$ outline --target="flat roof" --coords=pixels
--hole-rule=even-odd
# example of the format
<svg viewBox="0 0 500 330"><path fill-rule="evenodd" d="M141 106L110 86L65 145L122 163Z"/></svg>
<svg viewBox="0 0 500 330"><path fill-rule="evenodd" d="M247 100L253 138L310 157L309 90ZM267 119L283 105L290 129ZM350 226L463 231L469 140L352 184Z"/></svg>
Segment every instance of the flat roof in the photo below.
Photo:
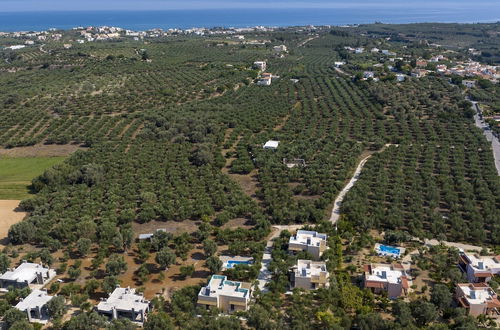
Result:
<svg viewBox="0 0 500 330"><path fill-rule="evenodd" d="M104 312L110 312L114 309L122 311L130 311L133 309L137 312L147 310L149 307L149 301L145 300L143 296L136 293L135 289L131 288L120 288L115 289L106 300L100 302L97 306L97 310Z"/></svg>
<svg viewBox="0 0 500 330"><path fill-rule="evenodd" d="M30 294L19 302L15 307L15 308L19 310L24 311L38 307L41 307L48 303L53 297L54 296L49 296L46 291L42 290L34 289Z"/></svg>
<svg viewBox="0 0 500 330"><path fill-rule="evenodd" d="M367 281L384 282L396 284L401 282L402 277L406 276L404 269L400 268L396 268L392 265L388 264L376 264L371 266L371 272L365 274L365 278Z"/></svg>
<svg viewBox="0 0 500 330"><path fill-rule="evenodd" d="M500 271L500 264L498 256L480 256L476 254L472 254L464 253L464 256L470 261L470 265L474 270L475 271L486 271L494 269Z"/></svg>
<svg viewBox="0 0 500 330"><path fill-rule="evenodd" d="M210 280L207 286L200 289L199 295L213 297L217 297L220 295L235 297L244 298L249 298L249 289L242 288L243 283L241 282L231 281L227 280L227 277L222 275L213 275Z"/></svg>
<svg viewBox="0 0 500 330"><path fill-rule="evenodd" d="M329 274L327 270L326 263L324 262L299 259L297 262L296 276L303 277L319 276L322 273L326 273L327 275Z"/></svg>
<svg viewBox="0 0 500 330"><path fill-rule="evenodd" d="M495 292L487 285L482 283L478 283L484 285L479 285L468 283L461 284L457 284L461 289L465 296L464 297L468 302L470 304L483 304L489 301L494 301L498 303Z"/></svg>
<svg viewBox="0 0 500 330"><path fill-rule="evenodd" d="M314 231L298 230L295 236L291 236L289 240L289 243L295 243L313 246L319 246L321 242L322 241L326 241L327 239L327 235L322 233L319 233Z"/></svg>
<svg viewBox="0 0 500 330"><path fill-rule="evenodd" d="M0 280L15 281L21 283L28 281L28 283L32 282L36 278L36 274L41 272L45 273L49 271L49 269L44 267L40 264L24 262L15 269L6 271L3 275L0 276Z"/></svg>
<svg viewBox="0 0 500 330"><path fill-rule="evenodd" d="M274 140L270 140L268 141L264 144L264 148L277 148L279 144L279 141Z"/></svg>

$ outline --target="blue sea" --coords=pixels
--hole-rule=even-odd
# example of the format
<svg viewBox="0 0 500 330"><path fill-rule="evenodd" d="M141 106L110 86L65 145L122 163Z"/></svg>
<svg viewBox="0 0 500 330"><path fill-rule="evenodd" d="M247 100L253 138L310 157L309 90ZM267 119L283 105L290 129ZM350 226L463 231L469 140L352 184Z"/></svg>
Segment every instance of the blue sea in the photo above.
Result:
<svg viewBox="0 0 500 330"><path fill-rule="evenodd" d="M446 8L433 6L408 5L397 7L385 6L369 7L365 8L361 7L322 8L310 9L297 8L281 9L276 8L264 9L214 9L192 10L128 11L56 11L34 12L3 12L0 5L0 31L36 31L45 30L49 28L70 29L77 26L116 26L134 30L145 30L153 28L163 28L222 27L277 26L321 25L337 25L371 23L377 22L390 23L449 22L465 23L494 22L500 21L500 1L492 0L488 6L482 6L473 1L466 5L459 5Z"/></svg>

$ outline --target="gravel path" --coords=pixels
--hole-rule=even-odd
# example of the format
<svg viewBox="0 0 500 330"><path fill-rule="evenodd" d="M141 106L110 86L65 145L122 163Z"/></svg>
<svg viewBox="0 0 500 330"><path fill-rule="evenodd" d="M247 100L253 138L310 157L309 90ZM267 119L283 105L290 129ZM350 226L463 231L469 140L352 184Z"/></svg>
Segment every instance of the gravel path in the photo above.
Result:
<svg viewBox="0 0 500 330"><path fill-rule="evenodd" d="M329 221L333 224L337 222L340 216L340 209L344 198L347 193L353 186L359 178L361 171L367 160L372 156L370 155L361 160L356 169L352 178L342 190L337 197L334 202L334 204Z"/></svg>

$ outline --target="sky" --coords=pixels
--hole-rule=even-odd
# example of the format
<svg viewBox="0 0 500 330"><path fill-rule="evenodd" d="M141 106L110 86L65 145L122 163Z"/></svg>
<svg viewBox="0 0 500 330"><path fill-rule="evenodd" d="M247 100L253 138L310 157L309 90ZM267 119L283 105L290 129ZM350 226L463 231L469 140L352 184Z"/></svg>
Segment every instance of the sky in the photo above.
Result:
<svg viewBox="0 0 500 330"><path fill-rule="evenodd" d="M215 9L224 8L228 9L237 8L351 8L361 7L365 8L391 5L399 8L410 7L415 7L415 3L411 4L412 0L408 1L402 0L312 0L308 1L300 0L206 0L89 0L0 0L0 12L46 11L72 11L117 10L158 10L181 9ZM451 5L480 5L482 2L485 6L489 2L498 0L477 0L472 2L467 0L420 0L418 4L444 9Z"/></svg>

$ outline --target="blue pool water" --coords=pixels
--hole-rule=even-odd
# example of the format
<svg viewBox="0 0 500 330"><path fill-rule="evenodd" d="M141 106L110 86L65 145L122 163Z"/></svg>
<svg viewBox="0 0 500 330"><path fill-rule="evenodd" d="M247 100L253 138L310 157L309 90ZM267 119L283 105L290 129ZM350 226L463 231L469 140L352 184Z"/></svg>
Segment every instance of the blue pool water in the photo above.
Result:
<svg viewBox="0 0 500 330"><path fill-rule="evenodd" d="M398 256L400 255L400 251L399 248L393 247L391 246L381 245L380 244L379 249L381 252L393 254Z"/></svg>
<svg viewBox="0 0 500 330"><path fill-rule="evenodd" d="M250 261L241 261L233 260L229 260L226 264L226 268L233 268L235 265L240 264L252 264L252 262Z"/></svg>

